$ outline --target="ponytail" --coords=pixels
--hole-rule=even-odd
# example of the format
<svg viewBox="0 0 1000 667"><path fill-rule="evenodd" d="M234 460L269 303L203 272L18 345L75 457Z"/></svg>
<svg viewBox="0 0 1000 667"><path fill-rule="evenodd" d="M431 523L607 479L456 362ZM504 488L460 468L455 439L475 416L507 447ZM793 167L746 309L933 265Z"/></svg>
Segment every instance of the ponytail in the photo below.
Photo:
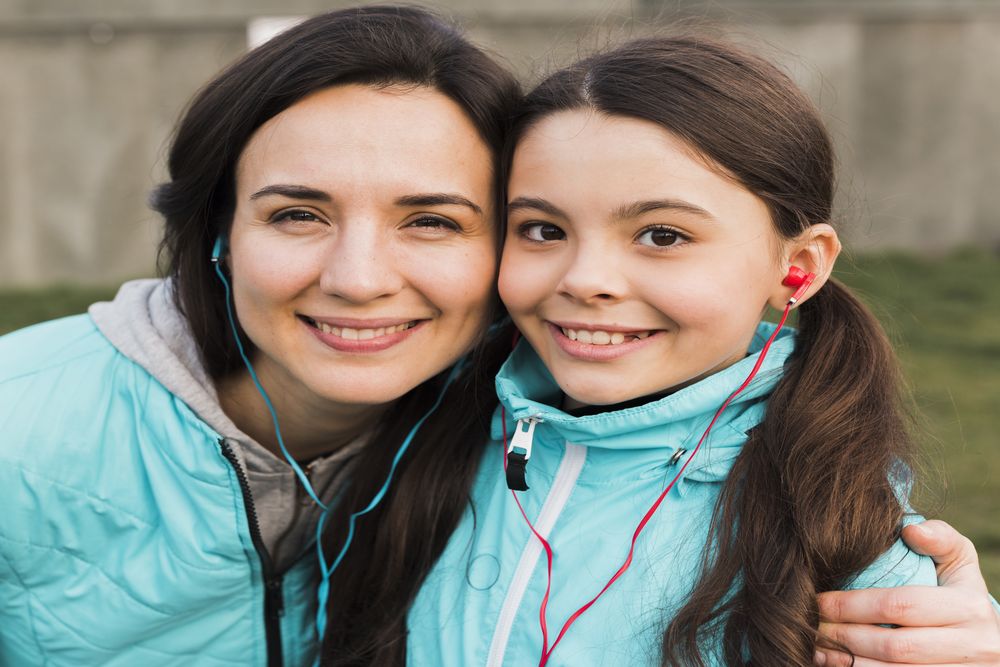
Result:
<svg viewBox="0 0 1000 667"><path fill-rule="evenodd" d="M896 491L912 457L912 444L901 407L899 375L889 342L871 312L837 281L831 280L800 308L796 351L786 365L784 376L770 397L765 419L751 434L724 485L715 510L701 576L691 596L666 630L663 642L663 665L705 665L700 647L707 638L721 639L725 664L744 664L749 654L756 665L812 664L818 634L817 593L842 587L891 546L899 531L903 512Z"/></svg>

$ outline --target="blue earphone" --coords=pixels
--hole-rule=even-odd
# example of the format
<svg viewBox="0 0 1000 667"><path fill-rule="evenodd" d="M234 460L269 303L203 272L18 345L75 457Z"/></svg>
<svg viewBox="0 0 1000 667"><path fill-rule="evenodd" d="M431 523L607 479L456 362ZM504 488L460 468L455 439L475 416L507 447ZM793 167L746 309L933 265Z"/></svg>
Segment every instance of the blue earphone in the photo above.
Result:
<svg viewBox="0 0 1000 667"><path fill-rule="evenodd" d="M321 577L317 592L318 607L315 625L317 630L318 640L321 644L325 633L326 621L326 608L329 596L329 580L344 558L353 539L357 519L375 509L386 496L398 466L416 434L428 417L436 411L443 399L445 392L457 376L464 364L464 358L458 361L449 374L435 401L428 411L413 426L397 450L383 485L364 509L350 515L347 537L338 555L328 567L323 549L321 537L326 518L333 507L321 501L304 472L288 451L283 441L276 411L266 392L261 384L245 351L239 335L233 310L230 284L221 268L222 258L227 249L226 236L220 235L215 240L211 254L211 261L214 265L216 273L224 286L226 307L230 327L240 355L256 388L263 399L273 421L276 437L282 454L295 473L310 497L323 511L317 524L316 545Z"/></svg>

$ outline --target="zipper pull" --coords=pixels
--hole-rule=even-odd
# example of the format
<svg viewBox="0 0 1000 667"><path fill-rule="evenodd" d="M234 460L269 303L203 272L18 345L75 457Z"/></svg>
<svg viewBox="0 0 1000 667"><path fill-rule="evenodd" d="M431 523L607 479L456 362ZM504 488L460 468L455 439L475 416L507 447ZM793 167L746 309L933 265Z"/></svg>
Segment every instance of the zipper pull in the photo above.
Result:
<svg viewBox="0 0 1000 667"><path fill-rule="evenodd" d="M507 448L506 457L507 462L506 475L508 488L512 490L525 491L529 489L525 479L526 465L531 456L532 444L535 426L540 420L531 416L530 418L517 420L513 437ZM526 423L526 428L521 427Z"/></svg>
<svg viewBox="0 0 1000 667"><path fill-rule="evenodd" d="M687 453L687 450L683 448L678 448L669 460L666 467L671 467L677 465L682 457Z"/></svg>

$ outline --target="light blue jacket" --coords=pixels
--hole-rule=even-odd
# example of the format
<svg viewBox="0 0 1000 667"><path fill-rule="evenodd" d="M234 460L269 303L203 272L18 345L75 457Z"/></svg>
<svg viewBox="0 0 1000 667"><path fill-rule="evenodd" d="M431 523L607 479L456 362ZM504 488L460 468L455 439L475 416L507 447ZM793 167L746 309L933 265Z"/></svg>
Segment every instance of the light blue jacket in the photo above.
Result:
<svg viewBox="0 0 1000 667"><path fill-rule="evenodd" d="M114 348L86 315L41 324L0 338L0 666L263 666L311 664L314 653L314 559L307 558L267 588L251 508L245 504L243 472L229 445L164 386Z"/></svg>
<svg viewBox="0 0 1000 667"><path fill-rule="evenodd" d="M528 491L517 493L527 514L556 552L547 617L550 645L570 615L597 594L624 561L635 525L681 466L673 456L680 448L691 452L715 411L748 374L757 355L654 403L590 416L574 417L557 408L562 393L530 347L522 341L502 369L496 384L507 415L506 431L512 435L517 420L537 419L527 471ZM507 487L503 466L502 424L498 413L472 495L472 504L420 592L409 614L408 664L416 666L465 667L538 665L542 641L538 616L546 584L546 558L539 542L530 532ZM710 436L638 540L631 568L572 626L553 654L548 665L597 666L659 665L661 636L672 613L685 601L695 580L711 514L722 484L745 440L747 431L762 420L766 397L779 379L783 363L794 348L794 334L783 332L773 346L757 379L721 416ZM933 563L897 543L849 585L853 588L937 583ZM751 349L756 352L773 329L763 324Z"/></svg>

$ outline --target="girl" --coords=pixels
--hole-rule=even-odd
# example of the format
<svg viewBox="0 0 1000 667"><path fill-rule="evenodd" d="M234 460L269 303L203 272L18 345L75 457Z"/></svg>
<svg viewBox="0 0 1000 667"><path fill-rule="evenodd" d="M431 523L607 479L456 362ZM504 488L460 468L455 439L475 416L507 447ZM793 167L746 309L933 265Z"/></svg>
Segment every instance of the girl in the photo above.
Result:
<svg viewBox="0 0 1000 667"><path fill-rule="evenodd" d="M833 160L829 139L813 107L788 79L767 62L710 40L675 38L638 41L555 73L530 94L510 138L507 231L500 276L501 295L522 337L496 379L501 406L472 491L472 507L428 577L411 610L407 660L413 665L597 665L812 664L817 641L817 593L834 589L935 583L933 563L897 541L901 526L911 519L906 502L912 446L899 405L895 363L886 339L869 311L830 276L841 245L832 226ZM760 322L767 309L798 312L798 330Z"/></svg>

